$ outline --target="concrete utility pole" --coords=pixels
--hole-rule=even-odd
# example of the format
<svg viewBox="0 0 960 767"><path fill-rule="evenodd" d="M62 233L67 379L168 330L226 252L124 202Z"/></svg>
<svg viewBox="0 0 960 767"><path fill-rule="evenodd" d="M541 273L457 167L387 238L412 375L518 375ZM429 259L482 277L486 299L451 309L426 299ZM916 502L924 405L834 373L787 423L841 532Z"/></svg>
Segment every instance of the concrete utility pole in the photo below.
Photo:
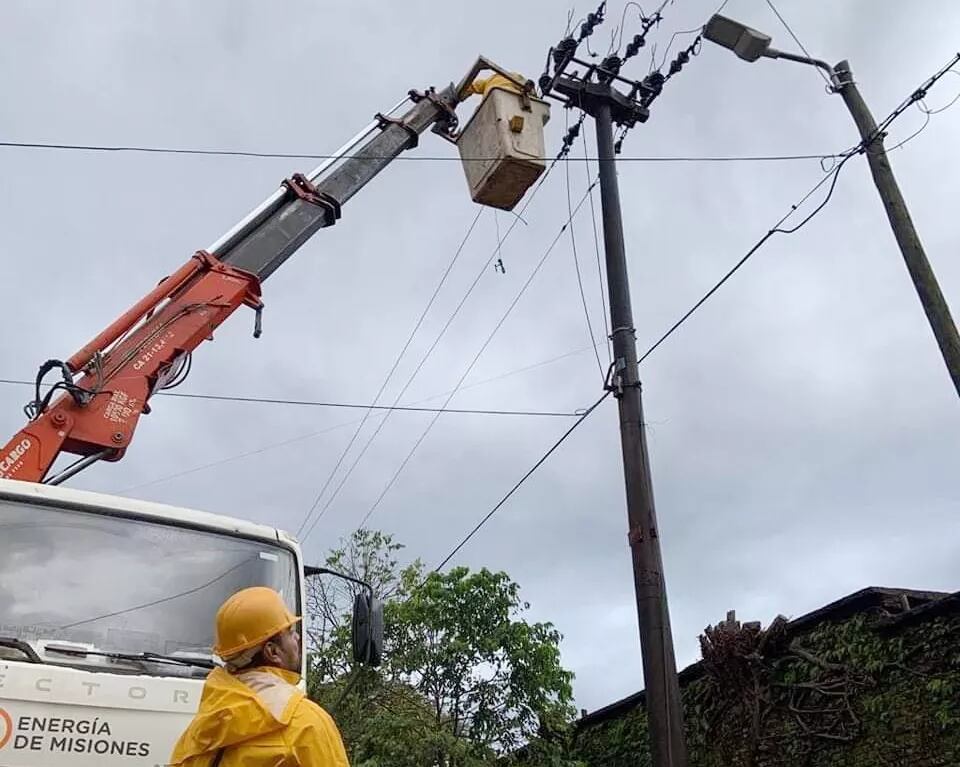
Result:
<svg viewBox="0 0 960 767"><path fill-rule="evenodd" d="M613 383L618 401L622 452L625 477L629 534L641 643L646 702L653 764L657 767L681 767L687 764L680 693L667 601L642 403L623 231L622 217L615 160L613 126L610 105L600 100L594 113L597 137L603 228L614 359Z"/></svg>
<svg viewBox="0 0 960 767"><path fill-rule="evenodd" d="M878 132L878 126L857 88L847 61L841 61L835 68L821 60L771 48L772 37L731 19L718 14L711 18L703 30L703 38L731 50L741 59L753 63L761 58L782 59L815 66L829 75L830 91L841 95L859 130L871 172L901 252L955 388L960 397L960 336L936 277L926 255L892 171L883 143L885 136ZM915 101L950 67L960 61L959 53L948 66L930 79L914 96Z"/></svg>
<svg viewBox="0 0 960 767"><path fill-rule="evenodd" d="M553 75L547 72L539 79L542 92L594 117L596 127L603 227L614 358L609 384L618 401L629 531L628 538L632 556L652 761L653 767L686 767L687 759L681 702L670 623L643 412L615 157L614 124L628 128L649 118L648 104L660 93L665 77L658 72L650 75L642 82L628 80L618 75L624 59L611 54L600 65L575 58L578 41L570 37L560 42L551 52ZM581 32L581 42L602 19L602 5L596 14L591 14ZM582 67L577 73L565 74L569 65ZM623 83L626 93L613 86Z"/></svg>
<svg viewBox="0 0 960 767"><path fill-rule="evenodd" d="M838 63L834 69L837 89L849 110L866 145L866 154L870 170L907 268L923 307L958 395L960 395L960 336L936 277L922 245L892 170L884 145L884 134L877 134L877 124L856 86L848 61L844 60Z"/></svg>

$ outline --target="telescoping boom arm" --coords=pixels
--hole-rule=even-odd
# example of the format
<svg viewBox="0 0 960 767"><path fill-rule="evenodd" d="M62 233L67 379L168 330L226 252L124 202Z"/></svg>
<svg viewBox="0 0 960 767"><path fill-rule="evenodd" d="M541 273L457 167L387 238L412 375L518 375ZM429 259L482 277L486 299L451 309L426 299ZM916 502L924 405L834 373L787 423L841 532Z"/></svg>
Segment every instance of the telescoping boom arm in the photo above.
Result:
<svg viewBox="0 0 960 767"><path fill-rule="evenodd" d="M458 122L454 109L469 93L477 72L485 68L501 69L481 57L463 82L440 91L413 92L387 115L382 114L338 150L333 156L307 175L295 174L214 244L198 252L65 362L52 359L42 366L37 378L36 399L25 408L30 421L0 451L0 478L58 484L98 460L118 461L129 446L141 414L150 412L148 401L154 393L180 383L189 371L192 351L203 341L212 339L214 331L241 305L256 311L254 337L260 336L261 284L319 229L333 225L340 217L341 207L405 150L417 146L419 135L430 128L443 137L454 141ZM56 476L47 477L60 453L77 454L79 460ZM63 378L42 395L42 379L52 371L59 371Z"/></svg>

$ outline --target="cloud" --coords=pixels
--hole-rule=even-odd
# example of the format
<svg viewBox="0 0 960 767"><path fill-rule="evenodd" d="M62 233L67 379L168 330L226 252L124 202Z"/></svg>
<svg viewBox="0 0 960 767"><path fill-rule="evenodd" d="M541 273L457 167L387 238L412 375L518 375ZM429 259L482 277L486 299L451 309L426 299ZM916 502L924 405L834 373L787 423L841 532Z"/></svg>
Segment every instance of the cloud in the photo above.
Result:
<svg viewBox="0 0 960 767"><path fill-rule="evenodd" d="M863 161L858 157L844 170L829 208L797 235L776 238L642 367L646 414L677 651L681 664L695 659L697 632L733 607L746 619L798 614L865 585L956 589L960 411ZM326 152L413 88L457 80L479 52L536 77L567 11L549 2L495 3L469 15L439 3L285 3L282 8L237 2L127 4L102 1L80 7L9 1L0 10L0 71L5 73L0 118L6 139ZM4 300L3 376L28 377L47 357L66 357L198 248L211 242L301 164L290 161L2 150L6 183L0 189ZM198 351L188 391L363 402L372 398L474 215L457 162L398 162L349 203L338 226L322 231L265 284L264 338L251 340L252 316L243 310ZM504 568L519 581L536 617L551 620L565 633L564 656L577 673L577 704L593 709L642 686L614 402L605 403L455 560ZM821 177L816 160L792 164L620 164L620 178L638 340L645 349ZM836 152L857 141L849 116L812 70L781 62L746 63L706 46L657 101L649 123L630 132L626 155L698 155ZM440 560L566 427L554 420L443 415L372 518L428 561ZM880 118L952 54L960 9L948 0L929 0L921 14L905 5L867 14L864 3L825 8L783 1L779 8L814 55L850 60L868 102ZM356 413L159 399L122 464L98 466L72 484L113 491L344 422ZM347 427L137 490L141 496L296 529L353 431ZM488 270L409 392L408 401L446 391L455 383L566 217L564 175L555 172L503 248L506 275ZM568 241L562 240L470 376L477 381L585 346L587 333ZM960 110L936 115L926 132L890 156L949 302L960 312L959 239L946 202L956 198L960 159L948 149ZM307 556L315 560L363 517L430 417L396 413L307 542ZM596 363L588 352L466 391L452 401L459 406L564 409L586 406L600 394ZM385 396L391 401L494 247L495 221L486 214ZM575 221L586 295L596 318L601 304L588 206ZM668 6L657 38L660 51L673 30L697 27L715 4L692 0ZM724 12L772 33L778 46L793 43L762 5L733 1ZM8 433L18 429L25 390L3 387L0 392ZM454 150L428 133L415 154L454 156ZM891 131L892 144L919 128L921 115L909 113ZM563 133L563 111L555 106L547 140L556 149ZM952 99L957 84L946 79L928 101L936 107ZM575 198L587 183L580 165L571 168ZM641 55L627 71L643 75L648 59Z"/></svg>

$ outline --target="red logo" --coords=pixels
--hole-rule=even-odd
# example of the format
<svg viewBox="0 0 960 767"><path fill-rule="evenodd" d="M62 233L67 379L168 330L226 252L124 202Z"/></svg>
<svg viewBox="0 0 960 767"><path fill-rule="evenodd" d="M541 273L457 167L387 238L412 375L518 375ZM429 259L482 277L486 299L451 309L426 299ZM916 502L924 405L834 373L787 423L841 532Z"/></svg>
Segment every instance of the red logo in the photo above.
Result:
<svg viewBox="0 0 960 767"><path fill-rule="evenodd" d="M10 739L13 731L13 725L11 717L4 709L0 708L0 750L4 747Z"/></svg>

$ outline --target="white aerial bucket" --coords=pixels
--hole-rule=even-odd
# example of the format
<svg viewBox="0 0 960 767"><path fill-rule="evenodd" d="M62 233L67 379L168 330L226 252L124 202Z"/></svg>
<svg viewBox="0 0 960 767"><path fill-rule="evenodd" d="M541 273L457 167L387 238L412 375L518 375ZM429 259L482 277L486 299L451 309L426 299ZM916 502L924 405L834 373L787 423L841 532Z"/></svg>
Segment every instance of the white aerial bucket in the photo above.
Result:
<svg viewBox="0 0 960 767"><path fill-rule="evenodd" d="M537 98L495 86L487 92L482 102L458 137L457 143L472 199L477 203L505 210L513 209L546 168L545 154L544 127L549 119L550 105Z"/></svg>

